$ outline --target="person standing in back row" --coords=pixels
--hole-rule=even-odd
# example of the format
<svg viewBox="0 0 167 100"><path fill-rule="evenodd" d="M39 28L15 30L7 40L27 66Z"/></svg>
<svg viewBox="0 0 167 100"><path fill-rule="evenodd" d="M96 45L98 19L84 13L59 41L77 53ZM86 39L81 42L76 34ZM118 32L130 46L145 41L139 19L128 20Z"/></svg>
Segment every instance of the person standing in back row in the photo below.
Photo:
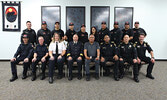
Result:
<svg viewBox="0 0 167 100"><path fill-rule="evenodd" d="M103 21L101 24L101 28L98 33L99 35L99 44L103 42L104 42L104 36L106 35L111 36L110 33L110 32L106 25L106 22Z"/></svg>

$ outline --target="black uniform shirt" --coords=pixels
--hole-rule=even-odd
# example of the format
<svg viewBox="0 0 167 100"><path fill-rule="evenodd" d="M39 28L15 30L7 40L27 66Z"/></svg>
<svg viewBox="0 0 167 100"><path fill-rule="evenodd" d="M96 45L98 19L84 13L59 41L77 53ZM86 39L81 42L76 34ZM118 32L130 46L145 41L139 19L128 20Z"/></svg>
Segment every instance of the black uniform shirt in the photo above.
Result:
<svg viewBox="0 0 167 100"><path fill-rule="evenodd" d="M122 30L121 32L120 28L113 28L115 29L111 30L110 34L111 32L111 41L115 41L113 42L116 43L117 47L120 43L122 38Z"/></svg>
<svg viewBox="0 0 167 100"><path fill-rule="evenodd" d="M26 34L29 38L29 43L32 43L35 47L36 39L36 34L35 30L31 29L30 30L26 29L22 31L24 32L20 35L22 36ZM21 39L21 43L23 43L22 37Z"/></svg>
<svg viewBox="0 0 167 100"><path fill-rule="evenodd" d="M114 42L107 43L103 42L105 43L101 43L101 48L100 46L101 50L100 48L101 56L101 57L108 58L113 58L113 56L118 55L117 47L116 46Z"/></svg>
<svg viewBox="0 0 167 100"><path fill-rule="evenodd" d="M103 30L101 30L103 29L99 30L98 35L99 33L99 43L105 42L104 41L104 37L105 35L109 35L110 38L110 33L108 28L107 28Z"/></svg>
<svg viewBox="0 0 167 100"><path fill-rule="evenodd" d="M39 31L38 29L37 36L37 41L38 41L38 37L41 36L44 38L44 44L47 44L48 47L51 41L51 33L49 29L43 30L45 29L40 29ZM38 43L39 42L37 42L37 43Z"/></svg>
<svg viewBox="0 0 167 100"><path fill-rule="evenodd" d="M73 41L73 35L77 33L76 32L74 29L73 31L69 29L66 31L66 35L68 39L67 40L68 42Z"/></svg>
<svg viewBox="0 0 167 100"><path fill-rule="evenodd" d="M133 33L134 35L133 39L133 43L137 42L139 40L139 36L142 32L143 34L144 32L145 36L147 35L144 29L140 28L136 29L137 28L133 28Z"/></svg>
<svg viewBox="0 0 167 100"><path fill-rule="evenodd" d="M84 45L87 41L88 43L88 33L86 32L82 32L80 31L77 33L78 35L80 43L81 41Z"/></svg>
<svg viewBox="0 0 167 100"><path fill-rule="evenodd" d="M55 30L55 29L51 32L52 38L54 34L54 33L58 33L60 35L60 39L62 39L63 36L64 38L64 31L60 29L59 30Z"/></svg>
<svg viewBox="0 0 167 100"><path fill-rule="evenodd" d="M120 43L120 45L118 46L119 50L119 54L120 58L129 59L137 59L137 53L136 49L133 44L129 42L130 43L126 44L124 42Z"/></svg>
<svg viewBox="0 0 167 100"><path fill-rule="evenodd" d="M46 45L44 44L42 45L38 44L35 49L34 52L35 53L37 53L37 58L41 58L40 59L46 55L47 52L48 54L48 50Z"/></svg>
<svg viewBox="0 0 167 100"><path fill-rule="evenodd" d="M149 44L147 42L143 42L143 44L140 44L140 42L137 42L133 45L136 47L138 56L139 58L146 57L146 50L148 50L149 54L152 50L153 51Z"/></svg>
<svg viewBox="0 0 167 100"><path fill-rule="evenodd" d="M132 29L128 29L128 30L123 29L122 31L123 35L122 34L122 39L123 41L123 37L126 35L130 36L128 37L133 37L133 30Z"/></svg>
<svg viewBox="0 0 167 100"><path fill-rule="evenodd" d="M67 57L71 56L72 57L79 57L79 56L83 57L83 47L82 43L78 41L79 42L75 43L72 41L70 42L69 43L67 49Z"/></svg>
<svg viewBox="0 0 167 100"><path fill-rule="evenodd" d="M24 58L29 58L30 59L31 58L33 53L33 49L32 44L28 43L29 44L25 44L21 43L18 48L14 56L16 59L17 57L20 58L22 60L26 59Z"/></svg>

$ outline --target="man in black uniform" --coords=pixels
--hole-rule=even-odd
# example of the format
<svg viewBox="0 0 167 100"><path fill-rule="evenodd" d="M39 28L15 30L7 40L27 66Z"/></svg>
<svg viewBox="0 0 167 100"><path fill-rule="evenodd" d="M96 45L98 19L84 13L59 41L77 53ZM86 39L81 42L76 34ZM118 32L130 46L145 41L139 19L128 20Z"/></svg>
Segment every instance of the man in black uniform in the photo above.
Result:
<svg viewBox="0 0 167 100"><path fill-rule="evenodd" d="M132 39L133 41L133 30L131 29L130 28L129 22L125 22L125 29L122 30L123 36L122 34L122 39L123 41L123 37L126 35L129 35L130 39L129 37L130 40L128 41L133 42Z"/></svg>
<svg viewBox="0 0 167 100"><path fill-rule="evenodd" d="M133 43L137 42L139 39L139 35L142 33L144 33L146 37L147 34L144 29L139 27L139 22L137 22L139 21L135 22L134 26L136 27L134 29L133 27L133 32L134 36L133 39Z"/></svg>
<svg viewBox="0 0 167 100"><path fill-rule="evenodd" d="M31 28L31 23L32 22L28 21L26 23L27 28L24 30L23 31L23 32L21 36L25 34L29 37L29 43L33 43L32 44L35 48L36 40L36 34L35 30ZM23 43L22 37L21 39L21 43Z"/></svg>
<svg viewBox="0 0 167 100"><path fill-rule="evenodd" d="M79 38L79 41L83 43L84 45L87 41L88 43L88 33L86 31L86 27L83 23L81 26L81 30L77 33Z"/></svg>
<svg viewBox="0 0 167 100"><path fill-rule="evenodd" d="M99 43L105 42L104 41L104 37L105 35L109 35L110 37L110 33L109 30L106 25L106 22L102 22L101 25L101 31L100 29L98 33L99 35Z"/></svg>
<svg viewBox="0 0 167 100"><path fill-rule="evenodd" d="M60 29L60 23L59 22L55 22L55 28L51 33L53 38L54 33L58 33L60 37L61 40L64 39L64 31Z"/></svg>
<svg viewBox="0 0 167 100"><path fill-rule="evenodd" d="M115 41L113 42L118 46L120 44L122 37L122 32L119 27L119 23L118 22L114 22L114 28L115 29L111 30L111 41Z"/></svg>
<svg viewBox="0 0 167 100"><path fill-rule="evenodd" d="M139 82L138 75L138 70L137 57L137 53L136 49L133 45L133 44L129 42L129 37L128 35L124 35L123 42L119 44L121 45L118 46L119 50L120 55L119 53L120 63L120 79L123 78L124 74L124 63L126 62L133 65L133 69L134 79L135 82Z"/></svg>
<svg viewBox="0 0 167 100"><path fill-rule="evenodd" d="M139 42L137 42L134 44L137 49L138 57L137 59L138 61L139 70L141 66L141 61L143 61L149 64L147 68L147 72L146 77L151 78L149 79L154 79L154 78L151 73L152 73L153 68L155 61L153 51L149 44L148 43L144 41L145 36L144 32L142 35L142 32L139 36ZM150 57L146 57L146 50L148 50L149 54L150 52L151 58Z"/></svg>
<svg viewBox="0 0 167 100"><path fill-rule="evenodd" d="M71 23L69 24L69 28L66 32L65 36L65 40L69 42L68 43L71 41L73 41L73 35L77 33L76 32L74 29L74 25L75 24Z"/></svg>
<svg viewBox="0 0 167 100"><path fill-rule="evenodd" d="M118 65L119 67L118 63L119 64L117 48L114 42L110 42L110 37L107 35L105 35L104 40L106 42L102 43L101 44L101 48L100 46L101 50L100 48L101 56L101 64L102 66L105 70L105 76L109 76L110 72L110 71L109 67L106 66L106 62L109 61L115 62L114 63L114 79L117 81L119 81L118 74Z"/></svg>
<svg viewBox="0 0 167 100"><path fill-rule="evenodd" d="M38 44L38 37L41 36L44 38L44 44L47 44L48 47L51 41L51 33L49 29L48 30L46 21L43 21L42 23L42 27L39 31L38 29L37 36L37 40L36 40Z"/></svg>
<svg viewBox="0 0 167 100"><path fill-rule="evenodd" d="M17 50L17 51L14 56L11 60L11 67L12 75L13 75L11 79L10 78L10 82L12 82L16 80L17 78L18 80L16 65L17 64L21 61L23 61L23 67L24 65L23 70L23 75L22 79L26 79L27 77L27 71L30 65L30 61L32 57L33 49L32 45L29 43L28 42L28 37L26 34L22 36L23 41L24 42L20 44Z"/></svg>
<svg viewBox="0 0 167 100"><path fill-rule="evenodd" d="M69 76L68 80L72 80L73 78L72 72L73 66L73 62L76 61L77 62L78 70L78 79L80 80L82 78L81 73L82 66L83 52L83 46L81 42L79 41L78 40L78 36L76 33L73 37L73 41L70 42L67 48L67 56L69 71Z"/></svg>
<svg viewBox="0 0 167 100"><path fill-rule="evenodd" d="M37 63L41 61L42 65L42 75L41 80L45 79L45 73L46 65L47 61L48 53L47 45L45 44L44 43L44 39L41 35L38 39L39 45L38 43L34 51L34 56L32 60L32 75L33 73L31 81L32 80L33 82L36 78L36 65L39 64Z"/></svg>

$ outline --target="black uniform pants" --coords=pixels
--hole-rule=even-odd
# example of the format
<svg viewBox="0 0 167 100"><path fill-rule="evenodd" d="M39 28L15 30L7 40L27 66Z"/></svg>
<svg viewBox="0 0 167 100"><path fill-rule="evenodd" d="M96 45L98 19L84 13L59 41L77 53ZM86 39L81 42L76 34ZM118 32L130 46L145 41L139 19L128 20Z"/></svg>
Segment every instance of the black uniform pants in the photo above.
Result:
<svg viewBox="0 0 167 100"><path fill-rule="evenodd" d="M82 60L78 60L78 57L72 57L72 60L68 60L69 74L70 75L72 75L73 63L74 62L76 61L77 63L78 71L78 75L82 74L81 73L82 67Z"/></svg>
<svg viewBox="0 0 167 100"><path fill-rule="evenodd" d="M17 76L17 71L16 64L20 63L19 62L24 60L25 59L16 58L16 60L11 62L11 68L12 74L13 76ZM27 71L30 66L30 62L23 62L23 75L26 76L27 75ZM29 61L30 61L30 60L29 59Z"/></svg>
<svg viewBox="0 0 167 100"><path fill-rule="evenodd" d="M133 59L124 59L123 57L123 61L120 61L119 65L120 64L119 68L120 72L120 74L124 74L124 63L126 62L130 64L131 65L133 65L133 71L134 77L138 77L138 64L133 62Z"/></svg>
<svg viewBox="0 0 167 100"><path fill-rule="evenodd" d="M106 62L110 61L113 62L114 62L114 70L113 68L114 72L114 77L118 77L118 71L119 61L117 61L112 58L110 58L106 57L106 59L104 56L105 61L103 62L101 62L101 66L105 69L103 70L109 71L109 67L106 66Z"/></svg>
<svg viewBox="0 0 167 100"><path fill-rule="evenodd" d="M154 63L151 62L151 58L149 57L139 57L140 60L145 62L149 64L147 68L147 75L151 75L153 69ZM140 67L141 67L141 64L137 65Z"/></svg>
<svg viewBox="0 0 167 100"><path fill-rule="evenodd" d="M58 75L62 76L63 74L63 68L65 57L64 56L60 59L58 59L58 56L60 55L52 55L54 56L54 60L50 60L49 58L49 77L53 77L53 74L56 63L57 63L58 69Z"/></svg>
<svg viewBox="0 0 167 100"><path fill-rule="evenodd" d="M36 74L36 67L37 69L36 65L41 61L42 65L41 69L42 67L42 74L46 73L45 72L47 60L46 59L43 63L41 60L43 58L36 58L38 59L34 62L32 62L32 73L35 74Z"/></svg>

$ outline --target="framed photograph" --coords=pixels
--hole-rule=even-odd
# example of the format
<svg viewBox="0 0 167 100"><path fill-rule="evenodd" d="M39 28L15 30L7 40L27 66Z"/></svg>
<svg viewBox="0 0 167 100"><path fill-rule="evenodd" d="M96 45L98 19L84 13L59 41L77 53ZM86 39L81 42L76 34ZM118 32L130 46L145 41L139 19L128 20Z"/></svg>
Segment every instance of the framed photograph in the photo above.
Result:
<svg viewBox="0 0 167 100"><path fill-rule="evenodd" d="M130 28L133 28L133 7L115 7L114 12L114 20L120 23L119 24L120 29L123 29L124 27L125 22L129 22L130 24Z"/></svg>
<svg viewBox="0 0 167 100"><path fill-rule="evenodd" d="M59 6L41 6L41 24L42 22L42 21L46 21L47 25L47 28L51 30L51 32L54 28L55 22L60 22L60 27L61 25L61 7Z"/></svg>
<svg viewBox="0 0 167 100"><path fill-rule="evenodd" d="M13 2L7 1L2 1L2 12L3 24L2 22L3 29L1 30L6 31L20 31L21 27L21 11L20 6L21 8L21 4L18 0L18 2L11 1Z"/></svg>
<svg viewBox="0 0 167 100"><path fill-rule="evenodd" d="M70 22L74 23L74 29L76 32L80 31L80 28L82 24L85 24L85 7L81 6L67 6L66 9L66 27L67 31L69 28L69 23L72 23Z"/></svg>
<svg viewBox="0 0 167 100"><path fill-rule="evenodd" d="M110 28L110 6L91 6L91 13L90 11L91 15L90 13L91 17L91 24L90 22L91 27L94 26L98 29L96 30L100 30L101 28L101 22L104 21L105 21L108 28Z"/></svg>

